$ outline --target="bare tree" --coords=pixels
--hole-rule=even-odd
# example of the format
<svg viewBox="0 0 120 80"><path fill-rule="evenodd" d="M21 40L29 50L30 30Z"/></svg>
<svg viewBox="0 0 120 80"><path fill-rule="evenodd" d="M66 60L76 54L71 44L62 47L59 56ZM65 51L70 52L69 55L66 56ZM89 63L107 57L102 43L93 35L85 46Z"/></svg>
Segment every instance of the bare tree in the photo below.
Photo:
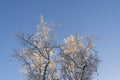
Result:
<svg viewBox="0 0 120 80"><path fill-rule="evenodd" d="M61 60L62 68L61 72L62 74L62 78L65 80L91 80L92 78L92 74L93 76L94 72L97 72L97 69L99 61L100 61L96 53L95 49L95 45L93 44L94 38L95 37L89 37L91 38L85 37L81 37L77 34L76 33L76 37L72 36L72 35L69 37L65 39L65 45L66 45L62 54L61 55Z"/></svg>
<svg viewBox="0 0 120 80"><path fill-rule="evenodd" d="M27 36L24 35L24 33L18 34L16 34L17 38L20 39L21 45L24 47L20 50L17 50L15 49L16 54L13 55L13 57L18 58L16 59L20 62L22 62L23 66L22 72L24 76L25 76L27 80L91 80L95 72L97 72L97 69L99 61L97 54L95 54L95 47L93 43L94 41L94 37L89 37L91 38L86 37L82 37L77 34L76 35L75 37L71 35L70 37L64 39L65 43L61 45L56 44L54 40L56 40L55 39L54 31L55 25L51 24L47 24L44 20L42 16L40 19L40 23L41 24L37 25L37 32L34 34Z"/></svg>

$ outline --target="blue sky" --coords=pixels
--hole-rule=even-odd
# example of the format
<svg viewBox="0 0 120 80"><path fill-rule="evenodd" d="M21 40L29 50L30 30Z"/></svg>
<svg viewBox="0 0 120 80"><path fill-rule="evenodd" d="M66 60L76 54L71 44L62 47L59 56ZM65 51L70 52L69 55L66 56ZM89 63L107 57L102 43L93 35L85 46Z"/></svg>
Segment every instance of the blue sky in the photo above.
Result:
<svg viewBox="0 0 120 80"><path fill-rule="evenodd" d="M0 38L1 36L0 42L1 46L0 53L1 57L0 58L0 80L24 80L23 77L20 72L21 66L14 61L10 62L9 63L9 59L10 55L14 54L12 48L18 47L19 46L19 42L12 33L19 32L23 32L27 34L35 32L35 27L39 22L39 18L41 14L42 14L47 22L53 22L59 25L56 31L56 38L60 41L62 42L63 38L75 33L78 32L82 35L88 35L86 36L94 35L100 38L96 41L97 49L97 50L102 61L100 64L99 71L99 80L119 80L120 78L119 76L120 72L119 67L120 69L120 62L119 64L120 58L120 35L119 37L120 31L120 5L120 1L114 0L0 0Z"/></svg>

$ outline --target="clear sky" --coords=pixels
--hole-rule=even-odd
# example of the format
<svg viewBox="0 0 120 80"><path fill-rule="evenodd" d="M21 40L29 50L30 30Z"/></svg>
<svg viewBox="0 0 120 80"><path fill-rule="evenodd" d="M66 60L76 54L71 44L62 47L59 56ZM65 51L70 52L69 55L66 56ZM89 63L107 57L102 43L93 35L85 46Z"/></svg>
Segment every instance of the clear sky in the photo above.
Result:
<svg viewBox="0 0 120 80"><path fill-rule="evenodd" d="M59 25L56 32L56 36L58 40L58 41L62 41L63 39L64 38L71 34L76 34L74 33L78 32L82 35L88 35L86 36L94 35L100 38L96 41L97 49L97 50L102 61L100 64L99 71L99 80L120 80L120 51L120 1L114 0L0 0L0 46L1 44L0 53L0 80L24 80L20 72L20 65L15 62L16 61L9 62L9 58L13 53L12 47L13 48L14 48L19 46L19 42L12 33L19 32L23 32L27 34L30 33L35 32L35 27L38 23L39 21L39 17L42 13L47 22L53 22Z"/></svg>

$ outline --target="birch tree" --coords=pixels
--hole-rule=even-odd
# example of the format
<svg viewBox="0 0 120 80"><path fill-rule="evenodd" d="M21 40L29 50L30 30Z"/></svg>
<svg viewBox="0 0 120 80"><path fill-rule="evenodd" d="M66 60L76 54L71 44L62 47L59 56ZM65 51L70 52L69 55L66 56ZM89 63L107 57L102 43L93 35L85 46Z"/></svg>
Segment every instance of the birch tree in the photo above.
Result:
<svg viewBox="0 0 120 80"><path fill-rule="evenodd" d="M64 39L64 43L62 44L55 43L55 35L54 33L55 25L46 23L43 18L44 17L40 17L40 22L37 26L36 29L37 29L36 33L26 36L25 37L24 33L19 34L15 34L18 39L20 40L22 47L23 48L19 50L15 49L15 54L12 56L15 57L21 64L22 62L22 72L26 79L27 80L90 80L92 79L94 74L97 73L98 64L100 60L99 61L98 55L94 52L96 52L95 50L94 37L83 37L78 35L80 34L76 34L75 36L72 35Z"/></svg>

